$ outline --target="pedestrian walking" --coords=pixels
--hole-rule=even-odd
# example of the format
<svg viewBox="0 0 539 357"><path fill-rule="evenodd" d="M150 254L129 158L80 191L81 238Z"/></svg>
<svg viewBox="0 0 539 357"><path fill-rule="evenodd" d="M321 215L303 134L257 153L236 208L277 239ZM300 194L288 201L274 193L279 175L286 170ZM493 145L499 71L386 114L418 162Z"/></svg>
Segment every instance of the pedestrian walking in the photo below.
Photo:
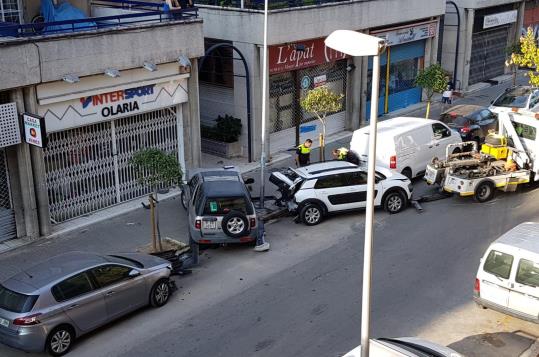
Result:
<svg viewBox="0 0 539 357"><path fill-rule="evenodd" d="M296 166L300 167L305 166L310 164L310 155L311 151L312 141L311 139L307 139L303 144L299 145L296 149Z"/></svg>

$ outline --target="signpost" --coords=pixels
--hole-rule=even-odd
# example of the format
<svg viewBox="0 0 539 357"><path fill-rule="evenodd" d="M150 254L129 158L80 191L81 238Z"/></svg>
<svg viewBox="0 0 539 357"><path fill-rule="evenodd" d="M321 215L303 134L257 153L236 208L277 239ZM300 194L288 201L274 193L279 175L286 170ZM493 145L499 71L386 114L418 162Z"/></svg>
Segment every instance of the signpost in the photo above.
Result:
<svg viewBox="0 0 539 357"><path fill-rule="evenodd" d="M24 138L26 143L42 148L46 147L47 143L47 138L46 133L45 122L44 118L31 114L25 113L22 114L23 118L24 134Z"/></svg>

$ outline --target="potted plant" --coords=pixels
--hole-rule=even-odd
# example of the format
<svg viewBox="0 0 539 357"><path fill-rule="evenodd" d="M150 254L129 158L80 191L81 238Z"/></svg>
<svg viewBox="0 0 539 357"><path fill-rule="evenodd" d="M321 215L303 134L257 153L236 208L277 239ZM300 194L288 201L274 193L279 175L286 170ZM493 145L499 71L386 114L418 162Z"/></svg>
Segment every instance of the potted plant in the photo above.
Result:
<svg viewBox="0 0 539 357"><path fill-rule="evenodd" d="M219 115L216 121L216 126L201 125L201 147L203 152L226 158L230 158L237 157L242 155L242 146L239 140L241 134L242 126L241 119L228 115L223 116Z"/></svg>

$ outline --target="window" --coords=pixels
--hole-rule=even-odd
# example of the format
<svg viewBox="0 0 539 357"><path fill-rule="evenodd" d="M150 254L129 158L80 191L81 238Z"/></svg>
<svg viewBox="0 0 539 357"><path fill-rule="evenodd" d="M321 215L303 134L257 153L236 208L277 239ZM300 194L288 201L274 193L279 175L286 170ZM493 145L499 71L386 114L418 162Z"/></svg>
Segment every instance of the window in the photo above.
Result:
<svg viewBox="0 0 539 357"><path fill-rule="evenodd" d="M195 191L194 195L194 199L191 201L194 203L196 212L200 212L200 210L202 202L204 195L202 194L202 190L201 186L198 186Z"/></svg>
<svg viewBox="0 0 539 357"><path fill-rule="evenodd" d="M486 272L505 279L508 279L510 274L511 268L513 261L513 256L508 254L493 250L492 250L487 257L484 265L483 270Z"/></svg>
<svg viewBox="0 0 539 357"><path fill-rule="evenodd" d="M112 284L119 282L129 277L129 272L133 269L127 267L116 265L105 265L107 266L102 266L92 269L92 273L100 287L105 287Z"/></svg>
<svg viewBox="0 0 539 357"><path fill-rule="evenodd" d="M333 188L347 186L348 182L346 174L333 174L335 175L330 175L325 177L319 178L316 183L314 188L317 189Z"/></svg>
<svg viewBox="0 0 539 357"><path fill-rule="evenodd" d="M39 296L33 296L21 294L14 291L8 289L1 285L0 286L0 308L9 311L19 313L24 313L30 311L34 305L38 297Z"/></svg>
<svg viewBox="0 0 539 357"><path fill-rule="evenodd" d="M451 136L451 134L450 129L439 123L436 123L432 125L432 127L433 133L436 135L441 135L442 139L443 138Z"/></svg>
<svg viewBox="0 0 539 357"><path fill-rule="evenodd" d="M63 301L71 299L87 293L92 291L93 287L86 272L73 276L59 283L52 288L52 293L57 301Z"/></svg>
<svg viewBox="0 0 539 357"><path fill-rule="evenodd" d="M234 53L232 47L228 46L225 46L214 49L206 58L200 70L199 75L200 81L210 84L218 85L230 88L234 88L234 76L233 61ZM232 42L218 39L205 38L204 41L205 52L214 45L224 43L232 45Z"/></svg>
<svg viewBox="0 0 539 357"><path fill-rule="evenodd" d="M4 22L13 23L21 23L22 15L22 7L19 0L0 0L0 21Z"/></svg>
<svg viewBox="0 0 539 357"><path fill-rule="evenodd" d="M532 90L531 88L519 87L509 90L500 96L493 104L494 106L503 107L508 107L525 108L527 104L529 96Z"/></svg>
<svg viewBox="0 0 539 357"><path fill-rule="evenodd" d="M204 215L223 215L228 213L233 210L239 211L245 214L253 214L249 208L248 210L247 200L243 197L230 197L228 198L207 198L205 203L204 210Z"/></svg>
<svg viewBox="0 0 539 357"><path fill-rule="evenodd" d="M535 141L536 139L536 129L535 127L520 123L514 122L513 121L513 125L518 136L527 139Z"/></svg>
<svg viewBox="0 0 539 357"><path fill-rule="evenodd" d="M520 259L519 265L515 280L518 283L535 287L539 286L539 264L533 262L525 259Z"/></svg>
<svg viewBox="0 0 539 357"><path fill-rule="evenodd" d="M355 173L351 173L349 179L349 185L363 185L367 184L367 173L363 172L353 172Z"/></svg>
<svg viewBox="0 0 539 357"><path fill-rule="evenodd" d="M488 119L492 118L492 113L488 110L483 110L480 112L482 120Z"/></svg>
<svg viewBox="0 0 539 357"><path fill-rule="evenodd" d="M537 91L533 93L530 98L529 107L530 109L535 107L539 102L539 94Z"/></svg>

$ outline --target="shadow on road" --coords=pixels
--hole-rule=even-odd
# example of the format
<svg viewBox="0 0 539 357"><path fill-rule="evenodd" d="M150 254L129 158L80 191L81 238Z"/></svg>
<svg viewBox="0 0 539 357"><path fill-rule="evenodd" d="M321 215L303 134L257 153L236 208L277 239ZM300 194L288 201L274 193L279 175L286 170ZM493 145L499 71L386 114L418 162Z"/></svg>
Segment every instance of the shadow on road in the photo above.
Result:
<svg viewBox="0 0 539 357"><path fill-rule="evenodd" d="M534 343L536 338L522 331L518 330L511 332L506 332L488 333L469 336L448 346L456 351L461 353L468 357L482 357L486 356L509 357L518 357Z"/></svg>

